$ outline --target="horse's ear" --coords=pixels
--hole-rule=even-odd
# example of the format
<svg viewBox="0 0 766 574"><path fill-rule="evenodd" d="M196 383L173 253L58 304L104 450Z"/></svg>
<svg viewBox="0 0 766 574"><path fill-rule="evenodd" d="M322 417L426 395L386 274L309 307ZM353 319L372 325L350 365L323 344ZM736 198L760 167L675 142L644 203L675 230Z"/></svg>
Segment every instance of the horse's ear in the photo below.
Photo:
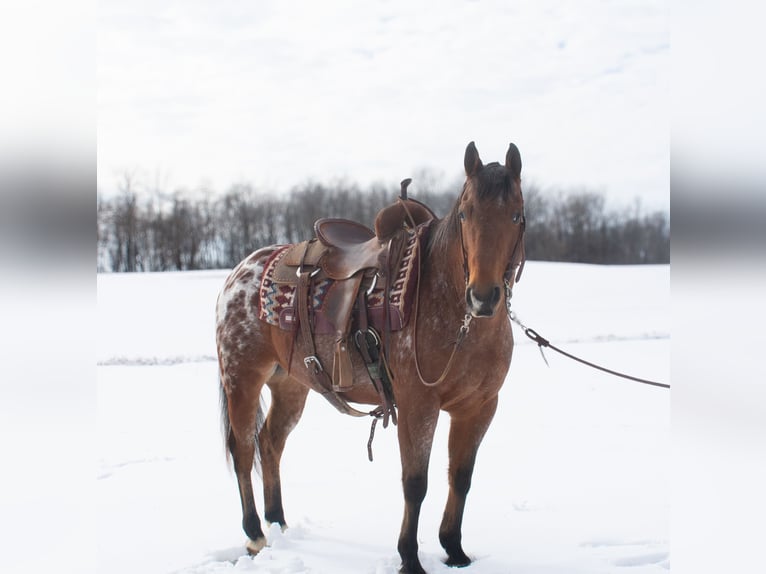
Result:
<svg viewBox="0 0 766 574"><path fill-rule="evenodd" d="M466 174L469 178L475 175L483 166L474 142L472 140L467 146L464 159L464 163Z"/></svg>
<svg viewBox="0 0 766 574"><path fill-rule="evenodd" d="M505 164L507 169L510 171L515 180L519 180L522 164L519 150L515 144L511 143L507 152Z"/></svg>

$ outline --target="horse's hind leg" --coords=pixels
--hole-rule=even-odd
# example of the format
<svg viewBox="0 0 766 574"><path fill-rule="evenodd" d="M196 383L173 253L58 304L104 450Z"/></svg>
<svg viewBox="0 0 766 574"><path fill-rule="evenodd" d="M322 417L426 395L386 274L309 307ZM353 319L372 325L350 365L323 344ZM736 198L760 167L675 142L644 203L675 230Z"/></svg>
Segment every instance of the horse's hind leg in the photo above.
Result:
<svg viewBox="0 0 766 574"><path fill-rule="evenodd" d="M497 396L470 413L462 414L451 414L451 420L449 438L449 494L439 532L439 539L448 556L446 565L458 567L466 566L472 562L462 549L462 523L467 494L470 488L478 448L495 413L497 405Z"/></svg>
<svg viewBox="0 0 766 574"><path fill-rule="evenodd" d="M282 500L280 470L281 457L289 434L297 424L303 412L309 388L289 378L280 367L268 382L271 393L271 404L267 418L260 434L261 459L265 506L265 518L270 523L278 523L284 531L286 525Z"/></svg>
<svg viewBox="0 0 766 574"><path fill-rule="evenodd" d="M227 445L232 456L238 483L243 516L242 526L248 538L247 549L250 554L256 554L267 544L257 512L254 499L251 474L255 458L256 446L257 419L260 402L260 394L265 382L274 370L274 364L256 368L246 373L240 373L236 376L225 375L222 380L228 418L228 428Z"/></svg>

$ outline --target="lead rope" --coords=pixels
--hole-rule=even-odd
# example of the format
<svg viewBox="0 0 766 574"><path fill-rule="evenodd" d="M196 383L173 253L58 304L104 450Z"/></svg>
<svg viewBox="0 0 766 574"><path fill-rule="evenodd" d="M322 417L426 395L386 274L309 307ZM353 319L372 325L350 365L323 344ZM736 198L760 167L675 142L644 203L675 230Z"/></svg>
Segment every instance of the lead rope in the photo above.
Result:
<svg viewBox="0 0 766 574"><path fill-rule="evenodd" d="M546 365L550 366L543 352L543 347L549 348L571 359L591 367L616 376L637 382L653 386L670 389L670 385L636 377L612 370L587 361L564 351L556 346L532 329L524 325L510 308L510 298L508 295L510 291L510 285L506 280L506 296L507 310L510 320L519 325L524 332L526 336L537 344L544 361Z"/></svg>

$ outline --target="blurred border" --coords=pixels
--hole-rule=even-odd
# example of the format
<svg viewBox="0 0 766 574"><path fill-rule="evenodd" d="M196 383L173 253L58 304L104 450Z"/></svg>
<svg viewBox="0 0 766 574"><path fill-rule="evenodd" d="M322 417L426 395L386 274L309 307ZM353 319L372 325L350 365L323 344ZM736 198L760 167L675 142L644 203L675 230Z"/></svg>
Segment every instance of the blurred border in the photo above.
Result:
<svg viewBox="0 0 766 574"><path fill-rule="evenodd" d="M98 559L95 544L95 447L96 387L94 357L95 323L95 238L96 30L96 2L55 3L32 0L4 6L0 27L0 57L3 73L3 88L0 92L0 329L0 451L4 455L0 494L0 544L5 572L96 572Z"/></svg>
<svg viewBox="0 0 766 574"><path fill-rule="evenodd" d="M748 2L683 1L670 3L672 39L672 78L671 223L672 235L671 264L673 316L672 379L673 455L672 570L679 573L753 572L763 563L760 547L766 503L766 371L763 326L766 321L766 193L766 135L763 105L766 95L760 60L765 48L761 25L764 8Z"/></svg>

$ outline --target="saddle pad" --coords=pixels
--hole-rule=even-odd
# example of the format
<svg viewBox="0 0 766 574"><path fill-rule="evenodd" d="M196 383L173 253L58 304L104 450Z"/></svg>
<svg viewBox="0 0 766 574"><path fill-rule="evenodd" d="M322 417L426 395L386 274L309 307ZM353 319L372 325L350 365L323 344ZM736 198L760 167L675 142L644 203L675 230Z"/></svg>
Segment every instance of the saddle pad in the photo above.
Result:
<svg viewBox="0 0 766 574"><path fill-rule="evenodd" d="M259 292L259 319L270 324L279 326L286 330L294 330L296 322L294 301L296 290L295 281L280 281L274 272L282 258L293 249L293 245L284 245L274 251L266 263ZM388 304L389 308L388 312L392 331L400 330L407 324L414 300L418 271L420 247L425 244L430 226L424 225L409 234L402 259L397 273L393 276ZM316 334L330 334L335 332L335 327L323 309L324 302L327 294L332 288L334 280L320 276L314 283L311 292ZM382 332L384 325L384 291L382 286L375 289L368 297L369 320L375 328Z"/></svg>

